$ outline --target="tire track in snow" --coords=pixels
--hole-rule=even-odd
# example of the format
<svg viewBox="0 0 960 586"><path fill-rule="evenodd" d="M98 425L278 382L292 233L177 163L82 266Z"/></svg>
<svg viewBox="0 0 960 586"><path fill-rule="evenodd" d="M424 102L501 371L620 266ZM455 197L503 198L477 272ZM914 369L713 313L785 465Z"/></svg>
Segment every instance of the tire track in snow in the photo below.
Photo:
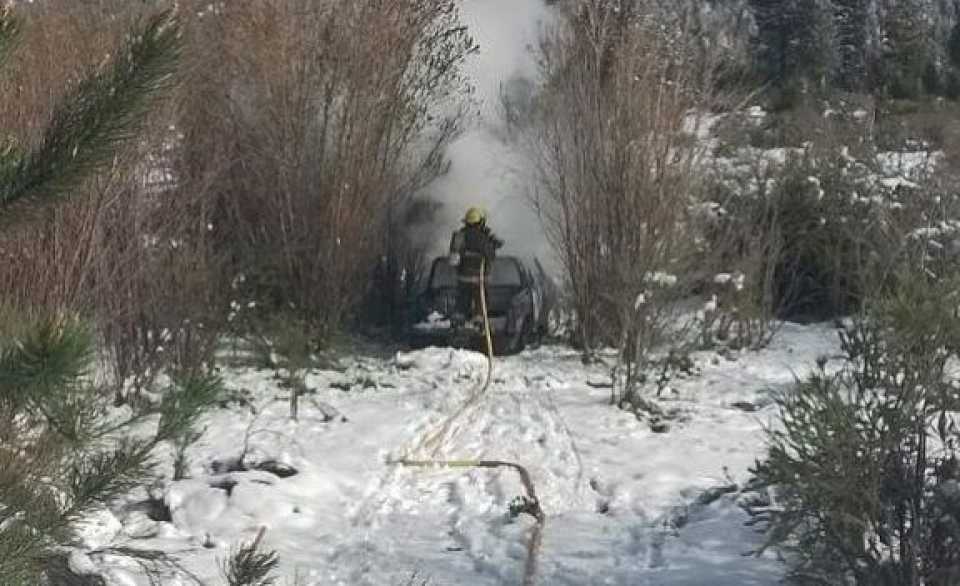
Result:
<svg viewBox="0 0 960 586"><path fill-rule="evenodd" d="M379 513L388 508L391 493L410 475L402 466L392 465L389 461L397 460L415 453L429 432L436 429L450 414L468 400L467 390L475 387L478 374L482 377L476 353L452 350L429 349L398 356L398 361L406 371L400 378L406 379L398 385L408 384L417 389L407 394L417 397L422 408L434 411L422 417L410 427L411 437L398 448L383 447L382 462L386 469L369 482L366 493L358 505L348 513L352 526L368 527L374 524Z"/></svg>
<svg viewBox="0 0 960 586"><path fill-rule="evenodd" d="M549 375L529 376L540 367L526 355L497 360L496 373L488 391L459 418L436 456L442 459L484 458L518 462L530 471L549 521L551 514L594 507L585 478L581 453L551 394L553 381ZM523 549L526 519L508 520L509 503L523 492L511 471L471 470L413 470L391 465L370 481L366 497L349 513L355 531L353 549L369 546L369 535L391 522L391 515L413 511L434 512L446 526L437 528L439 534L446 532L470 560L476 572L512 582L523 562L505 567L490 560L516 557L517 548ZM431 392L421 396L425 406L435 410L411 426L412 437L398 452L417 446L420 438L459 406L455 399L466 401L480 369L479 355L451 353L447 361L436 361L435 351L427 351L420 365L420 378L433 381ZM447 374L435 372L437 367L454 371Z"/></svg>

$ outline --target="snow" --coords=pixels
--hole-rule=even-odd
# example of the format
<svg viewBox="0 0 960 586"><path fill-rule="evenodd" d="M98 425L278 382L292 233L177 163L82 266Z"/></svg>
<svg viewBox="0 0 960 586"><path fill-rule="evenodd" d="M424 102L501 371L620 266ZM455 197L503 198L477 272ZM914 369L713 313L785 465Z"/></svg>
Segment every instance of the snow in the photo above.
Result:
<svg viewBox="0 0 960 586"><path fill-rule="evenodd" d="M769 348L757 353L696 353L700 375L676 380L661 405L674 415L667 433L654 433L646 422L609 404L608 369L598 365L585 366L575 351L555 345L495 360L492 384L484 395L475 395L486 372L486 359L478 353L442 348L397 353L389 357L354 356L345 362L346 371L313 371L306 382L316 393L304 396L298 423L288 419L285 394L269 370L231 369L223 373L229 387L248 391L254 404L215 410L202 419L203 437L189 450L190 478L135 492L96 517L77 563L92 560L111 586L149 584L134 562L96 548L108 545L164 551L201 580L219 584L219 564L239 542L251 540L264 527L263 545L279 552L281 578L307 586L325 584L384 586L404 583L415 570L432 584L498 585L520 583L531 517L508 515L510 502L524 491L514 470L409 468L388 463L393 457L430 455L419 444L473 397L478 397L452 424L435 456L450 459L479 458L515 461L529 469L547 517L538 584L585 585L778 584L784 568L771 556L743 556L760 542L732 493L701 505L703 492L744 482L763 447L763 428L774 420L769 391L789 385L823 354L836 353L836 336L829 327L785 324ZM141 508L148 491L167 504L170 521L148 519ZM283 478L257 467L268 460L291 466L298 473ZM163 584L191 583L183 572L167 567ZM361 377L376 382L340 391L330 385ZM331 405L345 417L329 419L319 404ZM245 452L246 469L226 466Z"/></svg>
<svg viewBox="0 0 960 586"><path fill-rule="evenodd" d="M918 189L919 185L902 177L891 177L889 178L880 179L880 184L890 190L895 191L899 188Z"/></svg>
<svg viewBox="0 0 960 586"><path fill-rule="evenodd" d="M715 275L713 280L715 284L723 286L731 284L735 290L739 291L743 289L745 282L745 274L738 272L736 274L722 273Z"/></svg>
<svg viewBox="0 0 960 586"><path fill-rule="evenodd" d="M73 550L68 557L68 567L74 574L81 575L97 575L98 569L95 563L85 554L77 550Z"/></svg>
<svg viewBox="0 0 960 586"><path fill-rule="evenodd" d="M807 180L816 190L816 199L819 201L823 199L825 193L821 185L820 178L813 176L808 176Z"/></svg>
<svg viewBox="0 0 960 586"><path fill-rule="evenodd" d="M441 330L447 330L451 328L451 321L436 311L432 311L427 317L425 321L413 325L416 330L423 332L427 332Z"/></svg>
<svg viewBox="0 0 960 586"><path fill-rule="evenodd" d="M661 271L654 271L656 272L646 274L644 277L644 281L650 283L666 288L672 287L678 282L678 278L674 275Z"/></svg>
<svg viewBox="0 0 960 586"><path fill-rule="evenodd" d="M702 310L705 314L709 314L717 311L718 305L718 298L716 294L712 294L710 299L705 303Z"/></svg>
<svg viewBox="0 0 960 586"><path fill-rule="evenodd" d="M85 548L94 549L101 547L113 541L122 529L122 525L113 514L108 511L100 510L89 515L80 521L77 528L81 537L80 541Z"/></svg>
<svg viewBox="0 0 960 586"><path fill-rule="evenodd" d="M877 153L877 161L884 172L890 175L904 175L909 176L931 172L944 155L942 151L917 150L919 151L887 152Z"/></svg>

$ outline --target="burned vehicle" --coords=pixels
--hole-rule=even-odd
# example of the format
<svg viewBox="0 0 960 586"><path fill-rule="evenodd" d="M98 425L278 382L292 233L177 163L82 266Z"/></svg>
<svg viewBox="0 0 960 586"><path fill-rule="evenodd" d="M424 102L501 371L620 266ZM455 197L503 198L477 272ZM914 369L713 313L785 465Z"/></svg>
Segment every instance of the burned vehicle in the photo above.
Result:
<svg viewBox="0 0 960 586"><path fill-rule="evenodd" d="M555 304L555 286L537 259L525 261L515 256L498 256L492 264L487 277L487 308L494 349L497 354L520 352L527 346L539 344L548 331L550 312ZM408 336L411 347L441 345L483 349L484 329L473 323L455 324L451 321L456 306L457 286L456 268L449 263L448 257L442 256L433 261L424 290L418 295L414 305Z"/></svg>

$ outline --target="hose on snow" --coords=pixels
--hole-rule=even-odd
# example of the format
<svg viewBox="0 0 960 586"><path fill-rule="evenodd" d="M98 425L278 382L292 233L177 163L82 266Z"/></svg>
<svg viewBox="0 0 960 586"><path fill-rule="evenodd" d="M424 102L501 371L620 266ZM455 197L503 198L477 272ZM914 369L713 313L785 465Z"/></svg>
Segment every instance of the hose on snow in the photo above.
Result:
<svg viewBox="0 0 960 586"><path fill-rule="evenodd" d="M485 380L470 395L467 401L449 417L445 421L435 433L426 436L413 450L424 448L431 450L432 459L419 460L406 456L390 463L410 467L429 468L433 467L452 468L510 468L518 472L526 494L524 511L532 515L536 522L527 545L527 556L524 569L522 586L535 586L538 566L539 552L541 547L546 518L539 502L531 476L526 468L517 463L497 460L435 460L445 440L449 435L454 423L465 415L467 411L476 406L489 387L493 376L493 347L486 296L485 260L481 262L479 283L481 308L484 327L484 337L486 349L487 369Z"/></svg>

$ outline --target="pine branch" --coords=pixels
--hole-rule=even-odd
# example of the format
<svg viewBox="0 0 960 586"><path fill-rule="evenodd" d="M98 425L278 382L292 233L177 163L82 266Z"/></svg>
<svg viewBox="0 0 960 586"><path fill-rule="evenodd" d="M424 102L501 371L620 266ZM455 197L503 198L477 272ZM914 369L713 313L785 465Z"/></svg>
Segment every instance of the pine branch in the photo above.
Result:
<svg viewBox="0 0 960 586"><path fill-rule="evenodd" d="M17 410L27 405L49 404L57 398L50 396L62 393L73 385L76 380L84 374L90 362L92 345L88 332L78 324L66 322L58 318L52 318L40 324L23 339L0 351L0 401Z"/></svg>
<svg viewBox="0 0 960 586"><path fill-rule="evenodd" d="M165 394L160 409L161 416L156 437L156 441L172 440L191 432L193 426L206 410L218 401L223 391L222 381L219 377L212 375L203 375L176 381Z"/></svg>
<svg viewBox="0 0 960 586"><path fill-rule="evenodd" d="M81 457L72 465L67 477L67 485L71 498L70 507L64 512L63 517L66 521L72 521L88 511L91 507L104 502L134 487L149 475L153 465L150 459L150 454L155 445L153 441L132 441L128 440L120 443L115 449Z"/></svg>
<svg viewBox="0 0 960 586"><path fill-rule="evenodd" d="M240 545L231 555L229 559L221 565L221 572L229 586L269 586L275 583L275 578L269 577L280 561L275 551L262 552L259 546L266 528L261 527L253 543Z"/></svg>
<svg viewBox="0 0 960 586"><path fill-rule="evenodd" d="M66 196L85 178L109 165L123 144L134 138L141 129L148 110L159 95L174 84L174 72L181 51L180 24L171 11L164 11L151 18L142 30L129 36L111 65L89 76L67 95L54 113L52 122L37 148L23 156L0 180L0 221L10 221L19 214L34 211L46 201Z"/></svg>

